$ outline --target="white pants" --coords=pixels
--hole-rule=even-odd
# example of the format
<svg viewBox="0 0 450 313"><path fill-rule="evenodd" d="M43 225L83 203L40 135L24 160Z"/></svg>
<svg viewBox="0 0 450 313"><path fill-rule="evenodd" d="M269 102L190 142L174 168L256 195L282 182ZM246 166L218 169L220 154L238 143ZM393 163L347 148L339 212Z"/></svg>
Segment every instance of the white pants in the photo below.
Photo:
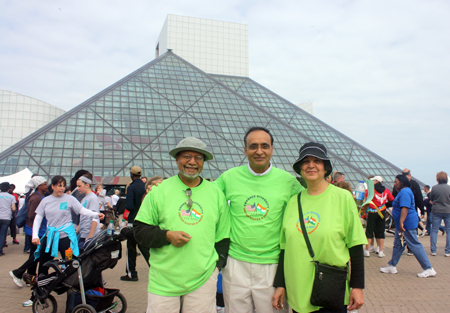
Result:
<svg viewBox="0 0 450 313"><path fill-rule="evenodd" d="M257 313L273 313L288 312L287 303L284 304L285 309L278 311L273 308L272 303L272 297L275 291L273 284L278 264L264 264L248 263L234 259L229 256L226 267L222 270L223 278L223 288L225 307L226 313L254 313L255 309Z"/></svg>
<svg viewBox="0 0 450 313"><path fill-rule="evenodd" d="M183 296L173 296L175 297L157 295L149 292L148 295L148 302L147 313L180 313L180 307L181 309L181 313L217 313L216 306L216 297L218 269L216 268L210 278L205 283L205 284L198 289L190 293Z"/></svg>

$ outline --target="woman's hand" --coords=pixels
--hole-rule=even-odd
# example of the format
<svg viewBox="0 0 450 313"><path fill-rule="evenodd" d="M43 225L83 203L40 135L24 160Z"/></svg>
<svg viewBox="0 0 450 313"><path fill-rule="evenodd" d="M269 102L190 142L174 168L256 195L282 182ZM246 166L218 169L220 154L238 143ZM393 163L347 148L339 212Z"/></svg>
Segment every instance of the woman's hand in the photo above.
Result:
<svg viewBox="0 0 450 313"><path fill-rule="evenodd" d="M98 215L100 220L103 220L105 216L103 213L99 213Z"/></svg>
<svg viewBox="0 0 450 313"><path fill-rule="evenodd" d="M284 308L285 289L286 288L281 287L277 287L274 294L272 298L272 303L273 307L277 310L280 310Z"/></svg>
<svg viewBox="0 0 450 313"><path fill-rule="evenodd" d="M359 288L354 288L351 290L349 304L347 308L348 311L356 310L361 308L364 303L363 294L363 290Z"/></svg>
<svg viewBox="0 0 450 313"><path fill-rule="evenodd" d="M38 238L34 238L36 239L32 239L32 244L37 245L37 246L40 245L40 239Z"/></svg>

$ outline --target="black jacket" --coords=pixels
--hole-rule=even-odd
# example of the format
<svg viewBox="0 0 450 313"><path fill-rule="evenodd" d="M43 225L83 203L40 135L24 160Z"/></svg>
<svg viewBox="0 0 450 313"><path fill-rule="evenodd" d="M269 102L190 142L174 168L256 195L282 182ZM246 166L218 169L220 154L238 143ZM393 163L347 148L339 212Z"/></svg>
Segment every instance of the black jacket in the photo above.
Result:
<svg viewBox="0 0 450 313"><path fill-rule="evenodd" d="M130 213L128 219L128 223L133 223L136 216L139 210L141 204L141 200L145 192L145 186L144 182L140 179L135 179L129 186L127 189L126 202L125 206L128 211L129 209Z"/></svg>

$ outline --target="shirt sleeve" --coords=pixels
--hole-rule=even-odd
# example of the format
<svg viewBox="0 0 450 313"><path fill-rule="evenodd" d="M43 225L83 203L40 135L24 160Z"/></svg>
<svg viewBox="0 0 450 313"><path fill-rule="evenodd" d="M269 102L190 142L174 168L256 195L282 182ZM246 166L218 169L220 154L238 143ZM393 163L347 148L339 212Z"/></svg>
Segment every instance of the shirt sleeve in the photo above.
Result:
<svg viewBox="0 0 450 313"><path fill-rule="evenodd" d="M432 190L429 194L429 201L431 201L432 202L434 197L433 196L433 188Z"/></svg>
<svg viewBox="0 0 450 313"><path fill-rule="evenodd" d="M286 243L286 221L288 218L288 214L285 213L282 222L280 240L280 249L283 250L285 249ZM297 208L297 197L295 196L293 196L289 201L286 207L288 208L289 207L293 205L295 205Z"/></svg>
<svg viewBox="0 0 450 313"><path fill-rule="evenodd" d="M388 201L393 201L395 199L391 192L387 189L386 188L387 196Z"/></svg>
<svg viewBox="0 0 450 313"><path fill-rule="evenodd" d="M78 200L74 197L70 197L68 201L71 209L77 214L81 214L80 211L84 208Z"/></svg>
<svg viewBox="0 0 450 313"><path fill-rule="evenodd" d="M220 190L224 193L225 196L226 194L226 188L223 177L223 174L219 176L220 177L216 179L213 183L218 186ZM227 199L225 200L230 200L228 199Z"/></svg>
<svg viewBox="0 0 450 313"><path fill-rule="evenodd" d="M27 211L27 219L30 221L34 220L34 219L36 215L36 210L40 202L36 197L30 198L30 201L28 202Z"/></svg>
<svg viewBox="0 0 450 313"><path fill-rule="evenodd" d="M142 203L135 219L147 224L156 226L159 225L159 220L158 207L155 201L158 193L156 190L151 190L147 195Z"/></svg>
<svg viewBox="0 0 450 313"><path fill-rule="evenodd" d="M40 229L43 218L41 215L37 215L33 223L32 234L32 239L39 238L38 234Z"/></svg>
<svg viewBox="0 0 450 313"><path fill-rule="evenodd" d="M293 179L292 184L293 184L291 193L291 197L297 195L302 191L305 190L305 189L293 175Z"/></svg>
<svg viewBox="0 0 450 313"><path fill-rule="evenodd" d="M409 197L408 194L407 195L406 190L403 190L403 192L399 192L398 196L397 194L398 201L400 208L407 207L405 208L410 208L411 203L411 199L410 196L414 196L411 194Z"/></svg>
<svg viewBox="0 0 450 313"><path fill-rule="evenodd" d="M226 200L224 195L221 190L217 190L218 196L219 219L216 225L216 235L215 242L219 242L223 239L231 237L230 236L230 212L227 201Z"/></svg>
<svg viewBox="0 0 450 313"><path fill-rule="evenodd" d="M127 190L126 201L126 202L125 206L127 210L132 211L133 211L134 207L134 196L135 198L134 190L134 186L130 185Z"/></svg>
<svg viewBox="0 0 450 313"><path fill-rule="evenodd" d="M98 197L93 197L89 202L87 208L92 211L100 214L99 205ZM97 222L98 225L100 222L100 220L98 216L93 218L93 221Z"/></svg>
<svg viewBox="0 0 450 313"><path fill-rule="evenodd" d="M32 234L32 239L38 238L38 234L40 226L42 221L45 216L44 209L44 201L41 201L36 210L36 215L33 223Z"/></svg>

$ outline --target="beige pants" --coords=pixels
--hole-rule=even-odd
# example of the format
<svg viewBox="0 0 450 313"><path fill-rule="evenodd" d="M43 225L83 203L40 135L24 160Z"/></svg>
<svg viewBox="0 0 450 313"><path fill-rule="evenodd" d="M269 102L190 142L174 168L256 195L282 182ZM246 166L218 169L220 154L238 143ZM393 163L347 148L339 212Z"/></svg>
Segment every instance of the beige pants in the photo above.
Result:
<svg viewBox="0 0 450 313"><path fill-rule="evenodd" d="M229 256L226 267L222 270L223 278L223 286L225 309L227 313L252 313L256 310L257 313L273 313L288 312L287 303L285 303L285 309L278 311L273 308L272 303L272 297L275 291L273 284L278 264L264 264L248 263L234 259Z"/></svg>
<svg viewBox="0 0 450 313"><path fill-rule="evenodd" d="M216 313L216 296L218 271L217 267L211 276L205 284L198 289L190 293L183 296L175 296L173 297L156 295L149 292L148 295L148 302L147 313L180 313L180 307L181 309L181 313Z"/></svg>

